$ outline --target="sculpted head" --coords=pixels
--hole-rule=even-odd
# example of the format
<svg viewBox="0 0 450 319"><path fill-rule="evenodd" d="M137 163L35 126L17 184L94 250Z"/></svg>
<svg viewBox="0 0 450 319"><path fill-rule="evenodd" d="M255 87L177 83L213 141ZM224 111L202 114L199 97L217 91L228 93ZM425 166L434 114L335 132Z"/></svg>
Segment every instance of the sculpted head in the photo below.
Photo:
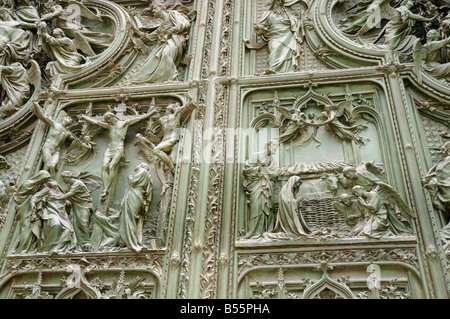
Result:
<svg viewBox="0 0 450 319"><path fill-rule="evenodd" d="M166 111L170 113L175 113L176 110L181 107L181 104L178 102L177 102L169 104L166 108Z"/></svg>
<svg viewBox="0 0 450 319"><path fill-rule="evenodd" d="M345 177L348 178L352 179L356 177L356 169L353 167L345 167L342 172Z"/></svg>
<svg viewBox="0 0 450 319"><path fill-rule="evenodd" d="M432 41L436 41L441 39L440 33L437 30L433 29L426 34L426 38L428 42Z"/></svg>
<svg viewBox="0 0 450 319"><path fill-rule="evenodd" d="M65 183L70 182L73 178L73 173L69 171L63 171L61 175L62 178Z"/></svg>
<svg viewBox="0 0 450 319"><path fill-rule="evenodd" d="M303 183L300 177L298 176L294 176L290 178L293 180L293 188L296 188L301 187L299 186Z"/></svg>
<svg viewBox="0 0 450 319"><path fill-rule="evenodd" d="M13 20L13 19L10 13L4 8L0 8L0 20L3 21L9 21Z"/></svg>
<svg viewBox="0 0 450 319"><path fill-rule="evenodd" d="M146 163L140 163L140 165L139 163L135 169L136 173L139 169L144 169L148 171L150 171L150 168L148 164Z"/></svg>
<svg viewBox="0 0 450 319"><path fill-rule="evenodd" d="M443 30L446 34L447 36L450 35L450 13L448 13L446 17L442 20L441 25Z"/></svg>
<svg viewBox="0 0 450 319"><path fill-rule="evenodd" d="M358 185L356 186L354 186L352 190L353 194L359 197L363 195L366 191L365 190L362 186Z"/></svg>
<svg viewBox="0 0 450 319"><path fill-rule="evenodd" d="M108 124L113 125L118 121L118 118L111 112L107 112L106 114L105 112L104 119Z"/></svg>
<svg viewBox="0 0 450 319"><path fill-rule="evenodd" d="M60 190L59 184L55 181L56 180L51 179L47 182L47 186L52 190Z"/></svg>
<svg viewBox="0 0 450 319"><path fill-rule="evenodd" d="M405 5L406 8L409 9L410 9L414 7L414 1L410 0L408 0Z"/></svg>
<svg viewBox="0 0 450 319"><path fill-rule="evenodd" d="M55 38L61 38L65 37L65 35L62 29L58 28L55 28L52 33Z"/></svg>
<svg viewBox="0 0 450 319"><path fill-rule="evenodd" d="M71 118L67 116L68 117L64 117L61 124L65 127L67 127L72 124L72 118Z"/></svg>
<svg viewBox="0 0 450 319"><path fill-rule="evenodd" d="M450 141L447 142L443 144L445 145L442 146L440 150L441 154L445 157L450 156Z"/></svg>
<svg viewBox="0 0 450 319"><path fill-rule="evenodd" d="M273 10L271 9L285 8L285 0L273 0L272 4L270 9Z"/></svg>
<svg viewBox="0 0 450 319"><path fill-rule="evenodd" d="M157 3L153 3L150 7L150 11L152 15L158 18L162 17L163 9L163 5L161 3L155 2Z"/></svg>
<svg viewBox="0 0 450 319"><path fill-rule="evenodd" d="M44 12L49 13L47 12L51 12L64 11L64 10L61 5L55 4L57 5L53 5L52 1L48 1L44 6Z"/></svg>
<svg viewBox="0 0 450 319"><path fill-rule="evenodd" d="M343 194L339 196L339 201L347 206L350 206L351 204L351 200L352 196L348 194Z"/></svg>
<svg viewBox="0 0 450 319"><path fill-rule="evenodd" d="M50 173L49 172L45 170L40 170L33 178L33 179L40 182L44 182L48 181L51 177Z"/></svg>

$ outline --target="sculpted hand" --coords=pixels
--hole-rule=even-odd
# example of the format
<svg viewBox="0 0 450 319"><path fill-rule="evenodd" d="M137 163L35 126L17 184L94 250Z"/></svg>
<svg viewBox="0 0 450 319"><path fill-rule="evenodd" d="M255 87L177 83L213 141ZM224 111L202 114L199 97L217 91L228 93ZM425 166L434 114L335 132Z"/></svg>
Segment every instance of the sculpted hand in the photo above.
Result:
<svg viewBox="0 0 450 319"><path fill-rule="evenodd" d="M38 102L37 101L33 101L33 106L31 110L33 111L33 114L38 108L39 110L40 106Z"/></svg>

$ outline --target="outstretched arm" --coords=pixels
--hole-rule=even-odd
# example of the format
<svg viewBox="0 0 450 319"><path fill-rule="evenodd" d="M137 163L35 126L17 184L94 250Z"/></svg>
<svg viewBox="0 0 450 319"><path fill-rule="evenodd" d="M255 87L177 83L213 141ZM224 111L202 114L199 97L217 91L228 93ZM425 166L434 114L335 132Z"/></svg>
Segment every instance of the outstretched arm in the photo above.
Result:
<svg viewBox="0 0 450 319"><path fill-rule="evenodd" d="M79 118L85 121L90 124L102 127L102 128L109 129L109 127L107 123L93 119L84 115L79 115Z"/></svg>
<svg viewBox="0 0 450 319"><path fill-rule="evenodd" d="M78 137L68 130L67 130L69 133L68 138L70 139L79 141L81 145L81 142Z"/></svg>
<svg viewBox="0 0 450 319"><path fill-rule="evenodd" d="M60 8L54 8L56 9L52 12L46 14L41 17L41 21L49 21L64 14L64 9Z"/></svg>
<svg viewBox="0 0 450 319"><path fill-rule="evenodd" d="M428 54L447 46L449 43L450 45L450 37L447 37L449 38L443 40L437 41L433 41L429 42L425 45L427 53Z"/></svg>
<svg viewBox="0 0 450 319"><path fill-rule="evenodd" d="M127 125L133 125L150 117L157 113L157 110L152 110L152 111L148 113L141 116L134 117L134 118L127 121L126 122Z"/></svg>
<svg viewBox="0 0 450 319"><path fill-rule="evenodd" d="M408 17L413 20L421 22L432 22L439 16L436 16L432 18L426 18L417 14L416 14L409 12L408 13Z"/></svg>
<svg viewBox="0 0 450 319"><path fill-rule="evenodd" d="M35 100L33 103L34 105L31 110L39 119L47 125L51 127L54 127L54 122L52 119L45 115L38 103Z"/></svg>

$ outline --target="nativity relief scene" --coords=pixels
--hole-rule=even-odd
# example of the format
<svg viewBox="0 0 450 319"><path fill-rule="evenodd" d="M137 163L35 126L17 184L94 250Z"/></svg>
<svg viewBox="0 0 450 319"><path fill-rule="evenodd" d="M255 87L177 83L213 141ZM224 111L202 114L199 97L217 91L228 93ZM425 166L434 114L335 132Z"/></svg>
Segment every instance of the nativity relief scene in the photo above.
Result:
<svg viewBox="0 0 450 319"><path fill-rule="evenodd" d="M450 295L450 18L447 0L0 0L0 298L32 299L448 299Z"/></svg>
<svg viewBox="0 0 450 319"><path fill-rule="evenodd" d="M263 145L262 151L248 152L248 158L242 166L242 184L246 202L246 216L242 218L241 241L257 241L291 240L298 241L366 238L372 239L408 237L413 235L414 213L408 204L386 178L383 160L380 156L381 141L370 101L353 98L348 85L346 89L346 100L336 103L326 95L318 93L311 85L305 93L296 95L294 99L275 91L272 101L263 101L261 93L253 107L255 117L249 121L255 136L249 136L249 145ZM271 133L270 140L264 141Z"/></svg>

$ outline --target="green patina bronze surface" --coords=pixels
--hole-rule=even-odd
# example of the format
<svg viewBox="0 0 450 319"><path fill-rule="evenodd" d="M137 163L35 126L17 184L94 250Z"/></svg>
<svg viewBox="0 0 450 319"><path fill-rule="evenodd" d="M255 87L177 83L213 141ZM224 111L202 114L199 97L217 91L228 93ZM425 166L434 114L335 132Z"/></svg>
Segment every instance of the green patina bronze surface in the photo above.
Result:
<svg viewBox="0 0 450 319"><path fill-rule="evenodd" d="M450 295L450 184L449 175L450 27L449 4L443 0L344 0L187 0L131 1L127 0L41 1L1 1L0 6L0 269L0 298L22 299L67 298L122 299L186 298L381 299L448 299Z"/></svg>

